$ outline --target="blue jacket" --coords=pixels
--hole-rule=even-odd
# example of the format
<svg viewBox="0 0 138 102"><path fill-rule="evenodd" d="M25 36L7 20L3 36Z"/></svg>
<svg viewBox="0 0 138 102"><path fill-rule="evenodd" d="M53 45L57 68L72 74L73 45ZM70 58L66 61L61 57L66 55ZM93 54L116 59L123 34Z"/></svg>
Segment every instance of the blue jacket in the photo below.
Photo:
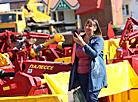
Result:
<svg viewBox="0 0 138 102"><path fill-rule="evenodd" d="M107 87L107 83L106 68L105 63L103 57L103 50L104 42L102 37L98 36L92 36L89 41L89 45L87 44L83 47L83 51L90 57L90 61L89 74L89 92L101 90L103 87ZM78 62L78 58L75 54L75 59L73 65L71 69L69 84L69 91L79 86L80 85L79 82L77 72ZM76 47L76 51L79 45L77 42ZM82 38L84 36L83 34Z"/></svg>

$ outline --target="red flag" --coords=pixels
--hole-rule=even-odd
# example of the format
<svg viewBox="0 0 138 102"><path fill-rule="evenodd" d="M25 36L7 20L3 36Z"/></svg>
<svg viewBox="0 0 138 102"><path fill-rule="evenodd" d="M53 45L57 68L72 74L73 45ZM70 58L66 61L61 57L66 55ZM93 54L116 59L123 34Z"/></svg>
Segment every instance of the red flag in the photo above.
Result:
<svg viewBox="0 0 138 102"><path fill-rule="evenodd" d="M109 39L114 38L115 34L112 27L111 23L108 23L108 31L107 36L108 34Z"/></svg>

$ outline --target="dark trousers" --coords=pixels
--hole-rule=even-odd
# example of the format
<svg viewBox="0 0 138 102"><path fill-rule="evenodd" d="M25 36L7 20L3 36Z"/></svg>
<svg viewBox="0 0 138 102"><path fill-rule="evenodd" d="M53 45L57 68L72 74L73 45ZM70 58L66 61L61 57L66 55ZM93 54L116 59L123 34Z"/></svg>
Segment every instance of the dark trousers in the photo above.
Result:
<svg viewBox="0 0 138 102"><path fill-rule="evenodd" d="M84 95L87 101L88 102L98 102L98 96L100 92L100 89L99 91L89 92L88 86L89 80L89 73L86 73L82 74L78 73L78 76L81 88Z"/></svg>

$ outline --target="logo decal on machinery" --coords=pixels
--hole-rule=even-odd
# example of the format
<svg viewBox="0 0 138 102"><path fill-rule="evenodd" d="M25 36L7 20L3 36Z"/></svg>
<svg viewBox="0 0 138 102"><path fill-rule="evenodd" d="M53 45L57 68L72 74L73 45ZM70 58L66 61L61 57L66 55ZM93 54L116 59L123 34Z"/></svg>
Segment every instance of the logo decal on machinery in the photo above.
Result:
<svg viewBox="0 0 138 102"><path fill-rule="evenodd" d="M17 87L16 83L12 83L12 84L9 85L11 86L7 86L3 87L3 91L11 90L12 89L16 89Z"/></svg>
<svg viewBox="0 0 138 102"><path fill-rule="evenodd" d="M27 73L32 73L33 69L28 69Z"/></svg>
<svg viewBox="0 0 138 102"><path fill-rule="evenodd" d="M5 91L10 90L10 86L5 86L4 88L3 86L3 91Z"/></svg>
<svg viewBox="0 0 138 102"><path fill-rule="evenodd" d="M16 89L17 87L16 83L12 83L14 84L10 84L11 89Z"/></svg>
<svg viewBox="0 0 138 102"><path fill-rule="evenodd" d="M28 67L30 68L39 69L52 70L53 70L54 66L42 65L38 65L32 64Z"/></svg>

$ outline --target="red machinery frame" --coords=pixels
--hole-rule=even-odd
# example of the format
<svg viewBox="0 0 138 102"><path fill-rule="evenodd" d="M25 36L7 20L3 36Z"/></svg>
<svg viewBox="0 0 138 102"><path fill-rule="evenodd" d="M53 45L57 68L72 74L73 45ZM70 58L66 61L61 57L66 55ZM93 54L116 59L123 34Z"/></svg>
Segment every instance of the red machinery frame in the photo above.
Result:
<svg viewBox="0 0 138 102"><path fill-rule="evenodd" d="M138 60L138 46L137 48L138 40L138 30L136 30L134 31L133 26L132 22L133 23L138 26L138 22L134 19L133 20L132 15L127 21L121 37L119 44L121 48L119 48L116 50L117 58L115 58L113 59L113 63L122 62L124 60L128 60L129 62L132 66L137 75L138 75L138 68L137 64ZM136 41L131 41L134 39Z"/></svg>
<svg viewBox="0 0 138 102"><path fill-rule="evenodd" d="M32 95L44 93L51 93L46 83L42 84L41 83L43 79L43 74L47 73L48 74L55 74L59 72L61 72L70 71L71 69L72 64L68 63L57 62L53 62L54 59L68 56L71 56L71 53L72 52L68 53L72 48L73 47L66 47L66 50L64 54L63 50L65 49L59 50L58 48L58 44L51 44L44 48L40 49L39 54L40 52L39 56L31 57L30 54L30 50L34 48L33 47L32 45L28 43L27 39L33 39L35 38L46 39L50 41L51 39L50 35L46 34L31 32L21 33L23 34L8 31L4 31L6 32L0 33L0 37L1 41L0 43L1 49L1 53L7 53L11 62L12 68L14 70L5 70L5 68L0 68L5 71L1 71L0 69L0 76L2 76L0 80L0 96L9 96ZM22 45L17 49L18 45L16 40L22 38L22 36L26 36L26 39L19 43ZM55 56L50 59L47 57L51 57L49 56ZM63 44L62 47L64 47L67 45ZM47 42L46 40L44 44L48 43ZM41 45L37 45L36 47L40 46ZM16 49L12 48L15 47L16 47ZM11 80L10 77L13 77ZM53 54L49 54L49 52L51 53ZM3 67L7 67L9 66L5 66ZM50 60L52 61L47 61ZM2 74L5 73L7 74Z"/></svg>

